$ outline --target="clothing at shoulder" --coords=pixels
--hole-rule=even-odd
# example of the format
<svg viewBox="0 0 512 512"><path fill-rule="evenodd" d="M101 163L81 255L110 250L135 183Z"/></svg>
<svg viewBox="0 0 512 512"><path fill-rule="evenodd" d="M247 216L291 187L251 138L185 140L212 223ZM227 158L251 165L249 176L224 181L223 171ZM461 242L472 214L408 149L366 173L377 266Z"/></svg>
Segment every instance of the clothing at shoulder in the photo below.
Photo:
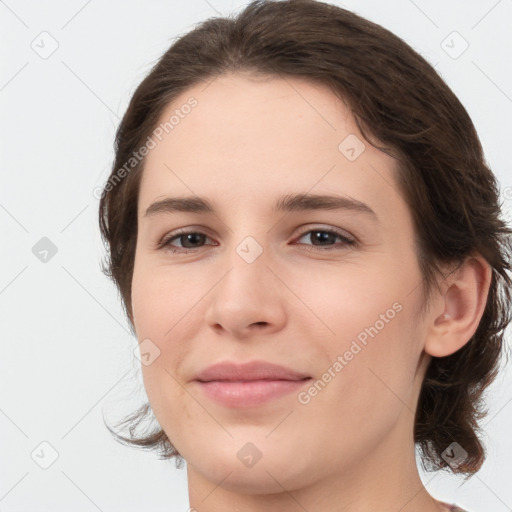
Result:
<svg viewBox="0 0 512 512"><path fill-rule="evenodd" d="M456 505L452 505L448 503L442 502L441 503L441 504L447 507L447 511L452 512L467 512L467 511L461 508Z"/></svg>

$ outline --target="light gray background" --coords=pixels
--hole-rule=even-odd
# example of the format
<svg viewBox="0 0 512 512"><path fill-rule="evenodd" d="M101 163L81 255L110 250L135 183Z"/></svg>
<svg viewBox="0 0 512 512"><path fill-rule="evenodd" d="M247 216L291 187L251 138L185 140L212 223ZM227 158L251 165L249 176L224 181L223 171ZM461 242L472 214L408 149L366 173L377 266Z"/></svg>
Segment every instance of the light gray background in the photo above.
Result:
<svg viewBox="0 0 512 512"><path fill-rule="evenodd" d="M3 52L0 85L2 159L0 197L1 266L0 271L0 318L3 336L0 363L0 512L34 511L187 511L188 499L185 470L175 470L173 462L162 462L151 454L115 444L103 424L103 415L114 422L144 400L138 359L132 354L138 343L129 332L117 292L99 270L103 252L97 225L98 200L93 191L107 179L113 156L113 134L135 88L176 36L187 32L196 23L217 14L226 15L246 5L246 1L209 0L171 1L0 1L0 35ZM398 34L433 64L464 104L478 129L488 161L501 182L505 210L512 211L511 117L512 113L512 0L449 1L405 0L348 0L341 4ZM489 391L490 416L484 423L489 456L482 470L466 484L453 475L421 474L425 484L434 497L461 504L473 512L502 512L512 510L511 466L512 372L509 365ZM56 246L56 254L49 253L45 263L35 256L45 236ZM46 470L39 466L52 463L52 449L41 442L49 442L59 457ZM456 59L466 40L470 47ZM58 43L58 47L51 56L45 55Z"/></svg>

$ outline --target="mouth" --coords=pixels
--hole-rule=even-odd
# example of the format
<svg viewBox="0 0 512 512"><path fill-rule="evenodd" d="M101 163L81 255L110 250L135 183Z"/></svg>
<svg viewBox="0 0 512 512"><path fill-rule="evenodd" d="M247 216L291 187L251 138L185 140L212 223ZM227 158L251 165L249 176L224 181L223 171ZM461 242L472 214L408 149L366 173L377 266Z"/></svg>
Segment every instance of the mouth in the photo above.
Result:
<svg viewBox="0 0 512 512"><path fill-rule="evenodd" d="M297 380L286 380L282 379L278 380L265 379L255 380L225 380L197 381L205 396L219 404L229 407L254 407L287 395L293 392L298 392L308 381L312 380L311 377L307 377Z"/></svg>
<svg viewBox="0 0 512 512"><path fill-rule="evenodd" d="M194 380L208 399L227 407L253 407L298 391L313 377L289 368L264 361L252 361L240 364L229 362L221 362L208 367L199 373Z"/></svg>

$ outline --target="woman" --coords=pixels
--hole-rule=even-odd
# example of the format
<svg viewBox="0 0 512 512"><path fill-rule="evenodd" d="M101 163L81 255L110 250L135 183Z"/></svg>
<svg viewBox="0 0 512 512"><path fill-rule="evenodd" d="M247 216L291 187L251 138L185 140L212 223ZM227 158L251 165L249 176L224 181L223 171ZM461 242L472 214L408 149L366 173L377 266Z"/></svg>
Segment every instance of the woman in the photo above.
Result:
<svg viewBox="0 0 512 512"><path fill-rule="evenodd" d="M494 378L502 349L503 333L510 320L510 231L501 219L496 179L485 163L477 133L465 109L432 67L403 41L385 29L344 9L312 0L255 1L235 17L210 19L176 41L138 87L117 132L115 164L100 201L100 227L110 253L105 271L119 287L126 313L139 343L144 383L150 403L125 420L132 436L116 438L186 462L191 508L203 512L222 510L281 511L462 511L431 496L422 485L416 465L415 446L420 447L424 468L474 475L486 457L477 433L482 393ZM134 435L138 423L152 411L160 427L148 435Z"/></svg>

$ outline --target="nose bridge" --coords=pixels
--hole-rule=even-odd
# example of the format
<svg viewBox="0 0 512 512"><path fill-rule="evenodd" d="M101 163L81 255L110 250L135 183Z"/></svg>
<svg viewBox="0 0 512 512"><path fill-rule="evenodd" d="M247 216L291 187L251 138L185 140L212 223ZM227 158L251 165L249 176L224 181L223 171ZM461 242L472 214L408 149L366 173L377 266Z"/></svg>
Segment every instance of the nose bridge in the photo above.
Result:
<svg viewBox="0 0 512 512"><path fill-rule="evenodd" d="M270 252L265 248L269 245L259 239L262 235L243 234L238 236L239 240L237 243L237 232L233 230L232 239L228 255L221 258L225 270L222 277L212 291L206 315L206 322L212 327L222 326L225 330L234 333L240 333L247 329L254 324L265 324L274 328L282 324L285 316L283 306L279 299L280 295L276 289L276 278L266 265L271 266ZM265 229L259 229L257 233L264 233Z"/></svg>
<svg viewBox="0 0 512 512"><path fill-rule="evenodd" d="M269 257L270 237L273 233L262 219L262 214L258 211L257 207L251 208L249 212L241 214L240 209L241 205L248 207L249 200L244 200L240 197L234 204L235 208L233 212L238 211L239 213L232 216L233 221L229 221L230 234L228 238L228 242L229 250L233 252L228 255L228 264L235 270L245 270L246 278L250 278L253 273L262 273L269 272L264 263L269 263Z"/></svg>
<svg viewBox="0 0 512 512"><path fill-rule="evenodd" d="M243 235L240 241L236 244L236 238L230 249L231 253L225 261L229 266L229 272L224 278L224 284L223 288L227 288L230 294L236 293L236 297L232 297L239 303L249 298L254 301L269 285L263 286L272 275L266 266L269 262L269 253L265 246L256 239L256 236L261 240L261 236L248 235Z"/></svg>

